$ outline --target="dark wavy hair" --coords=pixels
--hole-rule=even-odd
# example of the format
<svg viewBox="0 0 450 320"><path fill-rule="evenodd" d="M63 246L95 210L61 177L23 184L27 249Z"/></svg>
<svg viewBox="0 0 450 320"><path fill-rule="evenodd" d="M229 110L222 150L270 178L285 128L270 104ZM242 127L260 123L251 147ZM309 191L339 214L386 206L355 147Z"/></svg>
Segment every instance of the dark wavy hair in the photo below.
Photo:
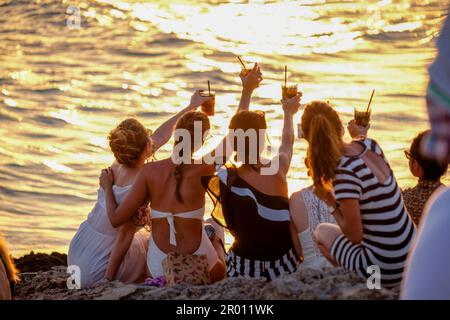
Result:
<svg viewBox="0 0 450 320"><path fill-rule="evenodd" d="M431 132L427 129L426 131L420 132L413 140L411 144L409 153L410 153L411 158L415 160L423 170L424 175L422 179L426 180L435 181L439 180L446 172L448 168L448 163L441 163L433 159L425 157L422 153L420 146L424 136Z"/></svg>

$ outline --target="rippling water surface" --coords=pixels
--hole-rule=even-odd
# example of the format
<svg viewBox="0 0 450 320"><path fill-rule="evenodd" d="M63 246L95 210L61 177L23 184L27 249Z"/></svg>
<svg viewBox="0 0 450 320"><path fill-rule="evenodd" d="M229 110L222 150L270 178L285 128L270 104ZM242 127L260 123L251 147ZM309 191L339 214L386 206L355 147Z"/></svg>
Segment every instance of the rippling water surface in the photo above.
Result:
<svg viewBox="0 0 450 320"><path fill-rule="evenodd" d="M225 132L229 116L234 112L240 90L236 55L242 55L247 62L261 62L265 81L255 94L253 106L265 111L270 122L272 143L277 144L281 133L282 115L278 101L283 67L288 64L290 80L298 82L304 93L303 102L318 99L330 100L348 122L355 106L364 106L373 88L377 90L373 105L374 110L371 134L384 148L402 187L414 184L402 152L417 132L428 127L423 96L426 83L426 67L435 55L434 41L448 6L447 1L284 1L258 1L247 3L236 1L122 1L108 0L88 1L34 0L0 1L0 231L6 234L15 255L30 250L66 250L71 237L95 201L99 170L113 161L105 138L109 130L125 117L136 116L147 126L154 129L166 118L187 104L194 88L204 88L208 78L217 92L217 115L211 119L217 136ZM310 183L302 166L306 142L298 140L295 145L296 153L289 176L291 192ZM67 27L67 8L72 5L81 11L81 28L75 29ZM169 154L170 143L157 155L161 159Z"/></svg>

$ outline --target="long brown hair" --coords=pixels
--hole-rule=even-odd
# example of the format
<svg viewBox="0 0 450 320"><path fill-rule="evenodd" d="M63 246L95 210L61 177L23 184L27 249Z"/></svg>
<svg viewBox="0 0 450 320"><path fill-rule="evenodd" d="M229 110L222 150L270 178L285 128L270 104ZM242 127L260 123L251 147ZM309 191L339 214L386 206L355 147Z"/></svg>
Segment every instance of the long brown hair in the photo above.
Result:
<svg viewBox="0 0 450 320"><path fill-rule="evenodd" d="M194 134L195 122L200 121L202 126L202 141L203 143L204 133L210 129L210 122L208 116L204 112L198 111L191 111L186 113L183 117L179 119L176 125L175 130L179 129L183 129L188 131L191 139L190 144L192 149L190 150L193 151L195 147L194 145L195 139ZM174 176L176 180L176 189L175 193L177 201L182 203L184 202L180 192L181 185L183 176L182 170L183 162L175 166L174 172ZM178 137L178 140L175 140L175 146L182 141ZM180 152L180 156L183 157L182 150Z"/></svg>
<svg viewBox="0 0 450 320"><path fill-rule="evenodd" d="M343 147L342 134L343 126L338 114L327 102L319 101L313 101L306 106L301 119L301 127L303 135L309 144L307 151L307 161L311 175L313 180L314 186L324 188L329 191L332 189L332 181L335 176L335 171L342 154L342 145Z"/></svg>
<svg viewBox="0 0 450 320"><path fill-rule="evenodd" d="M259 134L260 130L267 130L267 125L264 112L262 111L249 111L245 110L237 113L233 116L230 122L229 129L234 130L240 129L244 131L244 134L248 130L256 130L257 147L256 154L256 164L250 163L252 153L256 150L250 150L250 146L251 144L248 138L245 139L245 147L244 162L241 166L248 166L254 170L259 172L261 164L260 157L260 148L264 145L264 141L260 141L260 136ZM235 135L233 144L234 148L234 152L238 152L237 148L238 148L237 138ZM239 155L235 154L235 159L237 159Z"/></svg>

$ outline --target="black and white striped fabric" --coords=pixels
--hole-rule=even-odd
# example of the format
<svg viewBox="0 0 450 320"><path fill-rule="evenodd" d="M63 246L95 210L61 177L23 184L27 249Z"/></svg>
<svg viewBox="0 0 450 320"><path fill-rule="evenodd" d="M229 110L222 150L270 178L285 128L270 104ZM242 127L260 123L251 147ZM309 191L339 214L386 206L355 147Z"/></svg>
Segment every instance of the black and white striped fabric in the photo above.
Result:
<svg viewBox="0 0 450 320"><path fill-rule="evenodd" d="M227 254L227 275L230 277L244 276L253 277L264 277L270 281L275 279L282 274L291 273L296 271L299 260L294 251L291 249L279 259L270 261L253 260L244 258L237 255L231 249Z"/></svg>
<svg viewBox="0 0 450 320"><path fill-rule="evenodd" d="M332 256L338 264L348 270L354 271L366 277L372 274L367 269L371 265L379 266L381 273L381 284L385 286L392 286L400 284L407 255L415 233L415 228L404 205L400 189L381 148L374 140L367 138L363 141L358 141L364 146L364 150L360 155L352 157L343 156L338 165L334 183L334 191L337 200L348 199L359 199L363 229L363 241L356 245L351 242L343 235L339 236L334 242L331 249ZM389 178L384 183L380 183L362 158L369 150L381 156L389 167L391 173Z"/></svg>

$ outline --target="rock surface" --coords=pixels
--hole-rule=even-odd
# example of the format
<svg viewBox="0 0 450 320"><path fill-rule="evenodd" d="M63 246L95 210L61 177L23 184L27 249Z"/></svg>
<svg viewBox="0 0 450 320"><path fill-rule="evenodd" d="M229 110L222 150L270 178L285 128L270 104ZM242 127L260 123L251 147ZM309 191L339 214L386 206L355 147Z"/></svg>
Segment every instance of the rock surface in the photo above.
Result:
<svg viewBox="0 0 450 320"><path fill-rule="evenodd" d="M320 271L307 269L299 271L295 274L283 276L270 283L261 278L252 279L240 278L229 278L208 286L191 286L182 284L169 288L158 288L134 284L126 284L116 281L99 285L93 288L78 290L69 290L66 283L68 275L64 266L57 266L48 271L21 273L22 282L17 285L16 292L16 299L26 300L33 299L79 299L83 300L100 299L116 300L123 299L145 300L164 299L225 299L236 300L249 299L254 300L269 299L398 299L398 289L389 290L385 289L377 290L369 290L366 286L366 281L356 275L337 268L324 269Z"/></svg>
<svg viewBox="0 0 450 320"><path fill-rule="evenodd" d="M46 271L50 270L54 266L67 266L67 255L55 252L50 254L38 253L34 253L32 250L30 253L19 258L14 260L15 264L17 268L21 272L29 272Z"/></svg>

